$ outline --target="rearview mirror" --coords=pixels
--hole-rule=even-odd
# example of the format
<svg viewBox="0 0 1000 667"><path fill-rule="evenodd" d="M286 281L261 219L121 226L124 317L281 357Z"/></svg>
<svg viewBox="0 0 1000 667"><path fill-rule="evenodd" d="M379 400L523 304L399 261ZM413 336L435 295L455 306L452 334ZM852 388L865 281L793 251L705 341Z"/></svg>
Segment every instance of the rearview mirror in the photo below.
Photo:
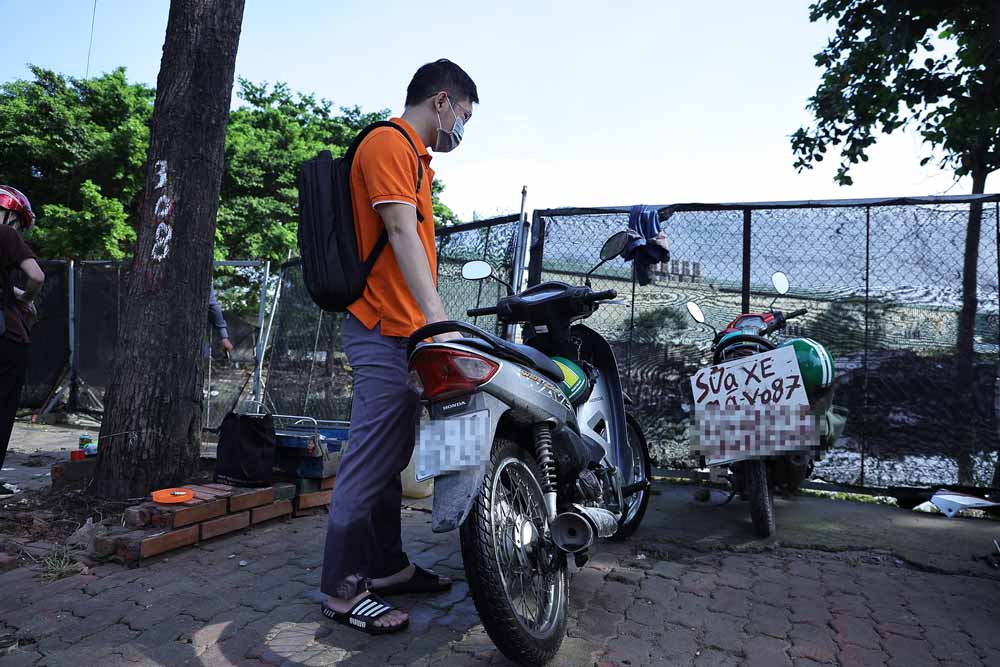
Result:
<svg viewBox="0 0 1000 667"><path fill-rule="evenodd" d="M616 233L606 240L600 251L600 257L602 261L607 261L619 255L624 250L628 243L629 239L629 234L625 231L621 231Z"/></svg>
<svg viewBox="0 0 1000 667"><path fill-rule="evenodd" d="M487 262L480 260L474 260L465 263L462 268L462 275L464 279L476 281L483 280L489 278L493 275L493 267Z"/></svg>
<svg viewBox="0 0 1000 667"><path fill-rule="evenodd" d="M776 291L781 295L787 294L790 288L788 277L782 272L775 272L772 276L772 283L774 286Z"/></svg>
<svg viewBox="0 0 1000 667"><path fill-rule="evenodd" d="M704 324L705 322L705 317L703 312L699 305L693 301L689 301L686 305L689 313L694 320L699 323Z"/></svg>

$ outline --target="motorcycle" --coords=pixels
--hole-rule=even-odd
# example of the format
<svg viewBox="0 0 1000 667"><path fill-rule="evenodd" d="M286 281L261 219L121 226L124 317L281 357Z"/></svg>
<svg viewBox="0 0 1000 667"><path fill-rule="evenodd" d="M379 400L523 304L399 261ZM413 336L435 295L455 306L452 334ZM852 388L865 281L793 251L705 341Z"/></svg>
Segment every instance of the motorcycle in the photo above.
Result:
<svg viewBox="0 0 1000 667"><path fill-rule="evenodd" d="M800 309L786 314L773 309L777 296L767 312L741 314L721 332L715 332L711 350L713 366L777 349L781 346L792 346L809 404L809 410L816 419L819 446L811 450L722 463L708 461L710 468L728 468L732 492L730 500L737 494L750 503L750 512L754 531L760 537L769 537L775 531L774 494L776 490L787 497L797 492L802 482L812 474L814 460L840 436L846 423L846 411L833 405L835 367L832 357L823 345L807 338L791 338L777 345L771 338L775 334L784 331L789 321L807 314L807 309ZM784 273L778 272L772 275L772 282L779 297L788 294L790 282ZM687 308L692 318L701 325L706 323L705 314L696 302L687 302Z"/></svg>
<svg viewBox="0 0 1000 667"><path fill-rule="evenodd" d="M495 315L501 325L523 324L524 345L506 340L466 322L448 321L430 324L413 333L408 348L411 377L429 416L418 430L416 478L434 478L432 528L436 533L459 529L464 567L474 602L488 635L504 655L520 664L542 665L556 655L566 634L569 555L582 567L597 539L625 539L639 527L648 504L651 469L647 443L636 420L626 412L626 401L612 348L602 336L581 322L617 296L615 290L599 291L550 280L514 294L511 286L495 306L468 310L469 317ZM630 237L624 231L606 240L597 267L619 255ZM463 278L471 280L499 279L487 262L471 261L463 266ZM445 342L426 342L444 332L457 332L465 337Z"/></svg>

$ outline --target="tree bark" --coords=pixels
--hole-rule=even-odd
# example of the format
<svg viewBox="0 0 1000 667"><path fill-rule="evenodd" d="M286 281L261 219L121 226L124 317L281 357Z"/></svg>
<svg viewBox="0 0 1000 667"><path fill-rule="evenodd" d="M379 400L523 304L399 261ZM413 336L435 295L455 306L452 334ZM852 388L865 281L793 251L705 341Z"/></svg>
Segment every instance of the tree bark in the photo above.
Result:
<svg viewBox="0 0 1000 667"><path fill-rule="evenodd" d="M975 386L975 365L974 336L978 302L977 295L977 273L982 220L982 203L970 203L965 247L963 271L963 302L960 314L957 344L956 404L952 415L956 425L956 456L958 471L958 483L965 485L974 485L974 451L976 443L976 422L963 416L973 411ZM971 157L972 164L973 194L984 193L987 172L985 165L985 156L981 150L976 150Z"/></svg>
<svg viewBox="0 0 1000 667"><path fill-rule="evenodd" d="M171 0L152 119L146 182L137 229L137 244L119 324L116 359L106 398L94 492L104 497L125 498L145 496L150 490L182 483L197 467L201 443L204 341L216 219L223 167L224 143L245 0Z"/></svg>

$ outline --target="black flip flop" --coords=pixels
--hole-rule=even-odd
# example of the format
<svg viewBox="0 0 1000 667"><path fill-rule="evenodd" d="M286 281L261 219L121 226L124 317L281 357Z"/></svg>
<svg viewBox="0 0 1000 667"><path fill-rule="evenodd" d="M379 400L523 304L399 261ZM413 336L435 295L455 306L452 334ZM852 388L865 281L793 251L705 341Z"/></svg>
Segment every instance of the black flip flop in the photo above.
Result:
<svg viewBox="0 0 1000 667"><path fill-rule="evenodd" d="M369 591L369 594L356 603L348 612L338 612L325 604L321 605L323 615L339 623L350 626L373 635L389 634L405 630L409 624L409 619L398 625L384 626L379 626L374 623L377 619L397 609L397 608L374 593Z"/></svg>
<svg viewBox="0 0 1000 667"><path fill-rule="evenodd" d="M451 582L443 583L439 576L415 564L415 570L409 580L382 588L377 589L378 593L385 595L425 594L445 592L451 588Z"/></svg>

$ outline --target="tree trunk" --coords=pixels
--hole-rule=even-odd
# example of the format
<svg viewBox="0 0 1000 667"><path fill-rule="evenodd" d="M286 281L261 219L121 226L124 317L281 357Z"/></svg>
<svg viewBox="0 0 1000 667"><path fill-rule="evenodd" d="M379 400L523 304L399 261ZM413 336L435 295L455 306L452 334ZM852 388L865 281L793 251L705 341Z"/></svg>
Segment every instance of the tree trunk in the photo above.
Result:
<svg viewBox="0 0 1000 667"><path fill-rule="evenodd" d="M958 483L966 485L974 485L974 451L976 443L976 422L965 417L974 411L975 370L974 334L977 309L977 275L982 219L982 203L970 204L964 256L963 277L963 302L960 314L957 345L956 404L952 415L956 428L956 457L958 469ZM973 194L980 194L984 192L986 178L985 157L979 150L972 155Z"/></svg>
<svg viewBox="0 0 1000 667"><path fill-rule="evenodd" d="M137 230L137 244L119 326L116 360L106 397L94 492L112 498L141 497L154 489L181 483L197 468L201 443L204 341L216 219L223 166L224 142L245 0L171 0L152 121L146 183Z"/></svg>

